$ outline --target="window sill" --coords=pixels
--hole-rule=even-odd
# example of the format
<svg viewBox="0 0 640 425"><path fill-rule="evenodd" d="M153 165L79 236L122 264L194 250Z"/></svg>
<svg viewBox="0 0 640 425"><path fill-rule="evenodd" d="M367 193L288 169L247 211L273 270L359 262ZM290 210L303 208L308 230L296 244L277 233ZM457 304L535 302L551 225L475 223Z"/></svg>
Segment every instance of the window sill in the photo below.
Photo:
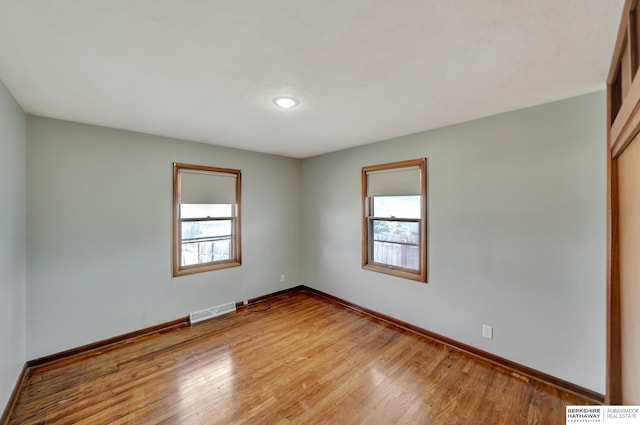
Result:
<svg viewBox="0 0 640 425"><path fill-rule="evenodd" d="M372 264L365 264L362 268L366 270L382 273L390 275L401 278L417 281L423 283L427 283L427 278L426 273L423 274L417 271L416 272L408 271L405 269L398 268L391 266Z"/></svg>
<svg viewBox="0 0 640 425"><path fill-rule="evenodd" d="M241 266L241 262L231 260L233 261L229 261L212 264L199 265L187 266L178 268L174 267L173 276L176 277L199 273Z"/></svg>

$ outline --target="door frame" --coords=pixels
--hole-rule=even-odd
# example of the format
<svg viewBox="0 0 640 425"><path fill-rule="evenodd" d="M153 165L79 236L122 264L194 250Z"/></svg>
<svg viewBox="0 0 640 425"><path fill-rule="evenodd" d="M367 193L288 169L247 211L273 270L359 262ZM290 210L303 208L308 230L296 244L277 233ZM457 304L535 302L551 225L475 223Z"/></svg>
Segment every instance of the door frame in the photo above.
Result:
<svg viewBox="0 0 640 425"><path fill-rule="evenodd" d="M640 15L640 11L637 12L638 0L626 0L622 14L615 46L607 80L607 150L606 154L607 162L607 295L606 299L607 311L607 338L606 385L605 402L609 405L622 404L621 320L619 223L618 158L634 140L640 131L640 77L640 50Z"/></svg>

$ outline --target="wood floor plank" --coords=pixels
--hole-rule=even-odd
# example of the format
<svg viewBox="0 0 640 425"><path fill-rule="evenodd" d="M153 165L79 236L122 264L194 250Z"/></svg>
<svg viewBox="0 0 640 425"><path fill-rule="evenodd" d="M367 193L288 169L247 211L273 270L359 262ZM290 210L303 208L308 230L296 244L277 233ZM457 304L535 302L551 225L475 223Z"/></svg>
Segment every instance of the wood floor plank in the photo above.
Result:
<svg viewBox="0 0 640 425"><path fill-rule="evenodd" d="M86 354L30 369L8 423L24 425L62 424L280 424L479 424L563 424L566 404L589 404L588 400L535 381L529 382L500 367L410 332L354 311L310 293L296 292L277 297L209 321L159 334L152 334Z"/></svg>

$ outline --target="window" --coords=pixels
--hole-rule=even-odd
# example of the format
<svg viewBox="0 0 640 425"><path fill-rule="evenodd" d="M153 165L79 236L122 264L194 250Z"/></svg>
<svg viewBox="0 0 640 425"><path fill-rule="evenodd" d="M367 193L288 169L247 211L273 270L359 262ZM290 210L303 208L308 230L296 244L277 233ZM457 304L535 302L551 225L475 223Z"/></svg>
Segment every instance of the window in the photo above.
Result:
<svg viewBox="0 0 640 425"><path fill-rule="evenodd" d="M426 238L427 234L426 211L426 158L365 167L362 170L363 237L362 256L363 268L423 282L427 282L427 263Z"/></svg>
<svg viewBox="0 0 640 425"><path fill-rule="evenodd" d="M240 209L241 181L241 172L236 170L174 163L173 203L174 207L173 234L173 275L178 276L237 266L241 266Z"/></svg>

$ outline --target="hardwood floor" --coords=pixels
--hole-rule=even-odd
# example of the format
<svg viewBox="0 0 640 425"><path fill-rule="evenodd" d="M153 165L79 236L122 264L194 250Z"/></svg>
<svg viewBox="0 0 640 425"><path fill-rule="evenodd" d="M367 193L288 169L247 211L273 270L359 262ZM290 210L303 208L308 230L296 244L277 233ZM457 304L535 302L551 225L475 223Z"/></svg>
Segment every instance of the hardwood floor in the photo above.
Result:
<svg viewBox="0 0 640 425"><path fill-rule="evenodd" d="M527 382L492 364L338 305L310 293L296 292L280 296L216 319L165 333L145 336L135 341L33 369L29 374L15 405L9 424L386 424L564 424L566 404L588 404L587 400L535 381Z"/></svg>

